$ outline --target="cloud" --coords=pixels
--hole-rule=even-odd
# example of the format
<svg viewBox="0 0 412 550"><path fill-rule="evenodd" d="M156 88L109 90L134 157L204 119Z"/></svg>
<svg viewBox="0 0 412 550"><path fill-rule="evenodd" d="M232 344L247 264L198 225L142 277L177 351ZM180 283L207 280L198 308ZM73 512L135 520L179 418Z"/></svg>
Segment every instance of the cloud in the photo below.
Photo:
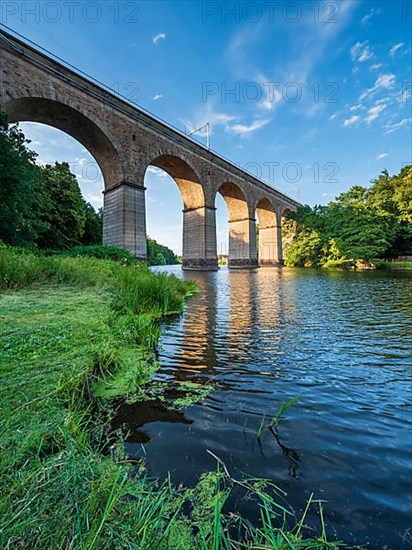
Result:
<svg viewBox="0 0 412 550"><path fill-rule="evenodd" d="M356 115L354 115L348 119L345 119L343 123L343 126L346 127L352 126L354 124L360 119L360 116Z"/></svg>
<svg viewBox="0 0 412 550"><path fill-rule="evenodd" d="M166 38L166 34L162 32L163 33L159 33L152 37L152 40L153 44L157 44L159 41L167 39Z"/></svg>
<svg viewBox="0 0 412 550"><path fill-rule="evenodd" d="M412 123L412 117L408 117L410 118L405 118L396 123L390 123L386 124L385 128L386 128L385 134L389 134L394 132L408 125L408 124L411 125Z"/></svg>
<svg viewBox="0 0 412 550"><path fill-rule="evenodd" d="M383 104L378 104L368 109L368 114L365 118L365 123L369 124L375 120L380 116L381 112L385 110L387 106Z"/></svg>
<svg viewBox="0 0 412 550"><path fill-rule="evenodd" d="M377 15L381 13L381 10L379 9L373 8L362 18L361 23L363 25L364 25L375 15Z"/></svg>
<svg viewBox="0 0 412 550"><path fill-rule="evenodd" d="M386 73L379 76L375 82L373 87L363 92L359 97L360 101L365 98L374 93L380 89L389 89L393 87L395 83L396 79L395 75L390 73Z"/></svg>
<svg viewBox="0 0 412 550"><path fill-rule="evenodd" d="M261 89L264 94L264 98L258 103L259 107L266 111L270 111L278 104L282 101L283 97L281 92L278 86L276 85L277 83L272 82L261 73L259 73L256 78L256 82L260 85Z"/></svg>
<svg viewBox="0 0 412 550"><path fill-rule="evenodd" d="M353 61L364 62L373 57L373 54L368 44L368 40L364 42L357 42L350 50L351 57Z"/></svg>
<svg viewBox="0 0 412 550"><path fill-rule="evenodd" d="M329 119L332 120L333 120L338 116L337 113L332 113L334 114L330 115Z"/></svg>
<svg viewBox="0 0 412 550"><path fill-rule="evenodd" d="M360 109L363 108L362 104L358 104L354 105L350 107L350 111L355 111Z"/></svg>
<svg viewBox="0 0 412 550"><path fill-rule="evenodd" d="M382 63L374 63L376 64L372 64L370 67L371 70L377 70L381 68L383 66Z"/></svg>
<svg viewBox="0 0 412 550"><path fill-rule="evenodd" d="M152 98L153 101L156 101L164 97L163 96L162 94L155 94Z"/></svg>
<svg viewBox="0 0 412 550"><path fill-rule="evenodd" d="M394 45L389 51L390 56L394 57L396 53L404 44L405 43L401 42Z"/></svg>
<svg viewBox="0 0 412 550"><path fill-rule="evenodd" d="M376 158L376 160L380 160L388 156L388 153L384 152L380 153Z"/></svg>
<svg viewBox="0 0 412 550"><path fill-rule="evenodd" d="M159 177L167 177L168 175L166 172L154 166L150 166L147 168L147 172L151 174L153 174Z"/></svg>
<svg viewBox="0 0 412 550"><path fill-rule="evenodd" d="M268 119L259 119L248 125L246 124L234 124L227 127L227 131L236 135L245 135L251 133L264 126L271 120Z"/></svg>

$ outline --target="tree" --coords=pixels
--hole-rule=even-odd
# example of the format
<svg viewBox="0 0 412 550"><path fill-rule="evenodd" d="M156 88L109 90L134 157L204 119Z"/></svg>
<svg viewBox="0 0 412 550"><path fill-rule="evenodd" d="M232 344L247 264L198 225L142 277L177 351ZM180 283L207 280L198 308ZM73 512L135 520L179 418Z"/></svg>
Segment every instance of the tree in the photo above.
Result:
<svg viewBox="0 0 412 550"><path fill-rule="evenodd" d="M375 258L383 257L390 244L390 233L384 223L383 219L374 212L370 211L365 208L357 208L353 206L343 206L339 204L333 204L329 207L326 226L326 232L329 238L333 240L342 257L348 259L369 261Z"/></svg>
<svg viewBox="0 0 412 550"><path fill-rule="evenodd" d="M70 171L68 163L57 163L53 166L47 164L42 170L43 178L50 205L45 217L49 228L43 235L39 243L42 248L62 249L66 249L80 244L84 233L86 220L86 213L85 204L81 194L79 186L75 176Z"/></svg>
<svg viewBox="0 0 412 550"><path fill-rule="evenodd" d="M85 222L84 231L81 240L83 245L102 244L102 208L97 213L91 204L87 202L84 203L85 213Z"/></svg>
<svg viewBox="0 0 412 550"><path fill-rule="evenodd" d="M147 257L149 265L171 265L179 263L177 258L173 251L167 247L158 243L155 239L147 238Z"/></svg>
<svg viewBox="0 0 412 550"><path fill-rule="evenodd" d="M4 114L0 112L0 239L9 245L28 246L33 246L35 242L47 228L44 218L44 212L47 207L47 198L44 192L41 170L35 165L36 154L26 146L30 143L24 136L16 124L8 127L7 118Z"/></svg>

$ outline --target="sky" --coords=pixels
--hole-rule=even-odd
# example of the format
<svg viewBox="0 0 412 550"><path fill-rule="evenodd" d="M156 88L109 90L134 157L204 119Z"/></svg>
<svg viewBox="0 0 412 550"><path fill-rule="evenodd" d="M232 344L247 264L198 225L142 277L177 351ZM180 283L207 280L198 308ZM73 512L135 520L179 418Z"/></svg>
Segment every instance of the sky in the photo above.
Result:
<svg viewBox="0 0 412 550"><path fill-rule="evenodd" d="M0 8L1 23L65 60L135 103L183 131L190 132L209 122L211 148L285 193L305 204L324 204L353 185L367 185L384 169L396 174L404 164L412 163L412 5L411 1L379 0L225 2L207 1L64 1L3 1ZM102 205L103 178L96 162L81 144L54 128L27 121L20 124L42 163L67 160L78 178L84 197L97 208ZM167 174L150 166L145 177L148 235L181 253L182 201L176 184ZM227 211L223 198L217 197L218 248L223 254L227 249ZM203 131L193 135L203 144L207 141Z"/></svg>

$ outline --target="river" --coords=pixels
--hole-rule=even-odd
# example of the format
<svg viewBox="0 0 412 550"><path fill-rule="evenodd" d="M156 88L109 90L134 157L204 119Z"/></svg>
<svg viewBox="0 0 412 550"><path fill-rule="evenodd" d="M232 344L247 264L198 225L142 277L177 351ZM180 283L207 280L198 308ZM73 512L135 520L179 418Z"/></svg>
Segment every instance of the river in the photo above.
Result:
<svg viewBox="0 0 412 550"><path fill-rule="evenodd" d="M214 469L217 465L207 448L223 460L233 476L251 475L269 478L287 493L286 499L298 516L310 495L323 500L329 533L352 545L363 544L370 548L401 549L412 545L412 468L412 272L357 272L326 270L261 268L255 271L222 269L215 273L188 272L183 274L178 266L163 269L196 281L201 291L189 300L182 316L172 318L164 323L159 348L161 366L156 379L176 382L189 381L202 384L211 379L216 389L205 398L182 413L170 413L156 406L142 413L138 406L127 406L121 412L121 419L131 431L125 448L134 457L146 456L149 475L163 478L170 471L174 484L193 485L202 471ZM263 414L269 420L278 410L281 403L296 396L300 398L280 422L277 436L265 429L259 442L257 433ZM256 521L256 504L246 501L239 505L243 514ZM307 521L318 527L317 513L314 508Z"/></svg>

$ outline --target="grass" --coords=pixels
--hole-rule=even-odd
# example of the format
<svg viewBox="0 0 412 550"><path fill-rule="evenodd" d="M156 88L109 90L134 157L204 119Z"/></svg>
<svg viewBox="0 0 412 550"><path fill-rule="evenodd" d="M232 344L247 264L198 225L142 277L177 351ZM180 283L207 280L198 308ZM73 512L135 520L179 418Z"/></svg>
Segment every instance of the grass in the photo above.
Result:
<svg viewBox="0 0 412 550"><path fill-rule="evenodd" d="M195 488L174 488L169 478L159 482L144 477L144 464L130 464L124 454L121 434L113 434L109 428L111 397L150 394L151 374L156 366L153 352L159 333L159 320L163 315L181 310L185 297L194 291L194 287L176 278L156 275L139 265L125 266L112 261L83 258L43 257L3 248L0 252L0 378L1 387L0 446L0 548L146 549L295 548L338 548L338 543L328 543L324 528L318 538L305 538L304 518L297 519L290 510L278 504L279 492L274 486L261 480L234 480L217 456L217 471L204 474ZM234 485L242 487L248 496L253 495L261 509L261 521L258 527L224 510L227 499Z"/></svg>

